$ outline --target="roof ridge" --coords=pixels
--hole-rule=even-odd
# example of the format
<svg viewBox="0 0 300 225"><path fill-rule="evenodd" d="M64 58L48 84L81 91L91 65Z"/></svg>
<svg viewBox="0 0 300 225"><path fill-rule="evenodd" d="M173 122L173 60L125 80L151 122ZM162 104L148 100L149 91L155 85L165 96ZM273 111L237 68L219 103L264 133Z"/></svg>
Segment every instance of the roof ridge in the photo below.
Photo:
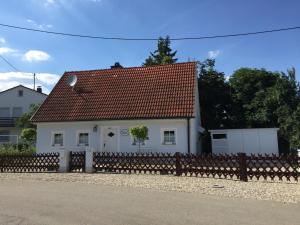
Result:
<svg viewBox="0 0 300 225"><path fill-rule="evenodd" d="M83 72L87 72L100 71L117 70L125 70L141 68L141 69L146 68L147 68L164 67L169 66L169 67L181 64L195 64L198 62L196 61L193 61L189 62L181 62L170 64L162 64L158 65L142 66L127 67L119 68L110 68L100 69L84 70L65 71L64 73L68 73Z"/></svg>

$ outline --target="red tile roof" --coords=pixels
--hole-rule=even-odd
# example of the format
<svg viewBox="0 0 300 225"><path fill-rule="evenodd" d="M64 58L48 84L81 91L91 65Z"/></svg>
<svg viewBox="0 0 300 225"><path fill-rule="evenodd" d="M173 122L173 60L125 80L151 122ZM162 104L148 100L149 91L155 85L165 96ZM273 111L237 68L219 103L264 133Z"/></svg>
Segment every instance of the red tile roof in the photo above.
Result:
<svg viewBox="0 0 300 225"><path fill-rule="evenodd" d="M175 64L145 67L119 68L98 70L65 72L64 74L48 97L32 119L33 122L77 121L103 120L126 119L177 118L185 118L194 116L195 91L196 83L196 62L190 62L188 63L179 63ZM67 83L67 78L73 75L77 75L78 80L73 91Z"/></svg>

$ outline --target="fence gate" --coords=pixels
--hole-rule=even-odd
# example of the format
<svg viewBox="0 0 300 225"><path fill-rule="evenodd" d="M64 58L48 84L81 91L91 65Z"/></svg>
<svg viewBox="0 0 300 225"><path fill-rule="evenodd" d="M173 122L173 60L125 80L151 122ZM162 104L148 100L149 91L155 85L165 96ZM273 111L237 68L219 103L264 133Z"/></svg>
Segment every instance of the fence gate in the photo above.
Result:
<svg viewBox="0 0 300 225"><path fill-rule="evenodd" d="M70 172L85 172L85 161L86 155L85 151L77 152L72 152L71 150L70 154L69 169Z"/></svg>

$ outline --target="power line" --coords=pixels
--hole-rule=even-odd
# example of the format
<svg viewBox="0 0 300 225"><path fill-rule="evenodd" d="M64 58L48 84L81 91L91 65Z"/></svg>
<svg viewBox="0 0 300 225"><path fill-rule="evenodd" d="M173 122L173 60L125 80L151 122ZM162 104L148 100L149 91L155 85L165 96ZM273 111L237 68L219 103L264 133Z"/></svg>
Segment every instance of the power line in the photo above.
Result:
<svg viewBox="0 0 300 225"><path fill-rule="evenodd" d="M5 62L12 68L17 72L19 72L19 70L11 63L5 58L0 54L0 59L1 57L4 62Z"/></svg>
<svg viewBox="0 0 300 225"><path fill-rule="evenodd" d="M30 31L43 33L57 35L74 37L83 38L96 39L109 40L130 41L154 41L159 40L156 38L137 38L115 37L95 36L89 35L79 34L60 32L51 31L36 29L24 27L5 24L0 23L0 26L15 29ZM229 34L219 35L206 36L192 37L187 37L171 38L169 39L173 41L194 40L212 39L221 38L234 37L241 36L245 36L262 34L278 32L288 31L300 29L300 26L294 26L296 27L291 27L275 29L259 31L242 33Z"/></svg>

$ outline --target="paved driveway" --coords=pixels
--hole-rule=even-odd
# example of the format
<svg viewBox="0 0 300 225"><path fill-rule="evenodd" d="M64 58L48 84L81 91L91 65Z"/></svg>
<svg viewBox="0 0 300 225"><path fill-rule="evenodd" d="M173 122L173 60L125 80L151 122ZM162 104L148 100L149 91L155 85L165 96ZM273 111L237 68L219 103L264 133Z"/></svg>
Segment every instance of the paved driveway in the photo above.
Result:
<svg viewBox="0 0 300 225"><path fill-rule="evenodd" d="M68 224L80 224L84 225L103 224L123 225L164 224L196 224L215 225L220 224L224 225L245 224L254 225L258 224L287 225L294 225L299 224L300 218L300 204L287 204L268 201L223 198L219 197L193 193L169 192L162 192L146 189L118 187L90 184L57 182L35 181L1 180L0 187L0 225L13 224L32 225L39 224L43 225Z"/></svg>

